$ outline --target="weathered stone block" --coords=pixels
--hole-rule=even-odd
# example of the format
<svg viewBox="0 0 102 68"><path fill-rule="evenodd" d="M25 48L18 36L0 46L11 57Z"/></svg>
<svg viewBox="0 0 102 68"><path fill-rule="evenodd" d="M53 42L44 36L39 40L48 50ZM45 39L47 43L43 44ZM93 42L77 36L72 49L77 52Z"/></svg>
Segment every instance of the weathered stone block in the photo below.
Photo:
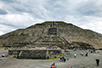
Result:
<svg viewBox="0 0 102 68"><path fill-rule="evenodd" d="M32 59L46 59L47 57L52 58L56 57L54 56L59 56L61 54L61 50L53 50L55 49L51 50L45 50L47 49L43 50L9 50L8 53L9 57L17 58L21 58Z"/></svg>

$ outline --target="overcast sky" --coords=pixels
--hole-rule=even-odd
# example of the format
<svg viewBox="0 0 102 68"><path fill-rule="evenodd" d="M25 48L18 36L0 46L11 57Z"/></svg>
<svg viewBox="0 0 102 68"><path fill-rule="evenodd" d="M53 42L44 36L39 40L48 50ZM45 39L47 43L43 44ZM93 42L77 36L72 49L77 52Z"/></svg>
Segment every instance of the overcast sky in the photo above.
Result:
<svg viewBox="0 0 102 68"><path fill-rule="evenodd" d="M84 29L89 29L102 34L102 0L0 0L0 35L13 31L13 30L25 28L29 26L33 25L37 23L41 23L45 21L64 21L68 23L71 23L75 25Z"/></svg>

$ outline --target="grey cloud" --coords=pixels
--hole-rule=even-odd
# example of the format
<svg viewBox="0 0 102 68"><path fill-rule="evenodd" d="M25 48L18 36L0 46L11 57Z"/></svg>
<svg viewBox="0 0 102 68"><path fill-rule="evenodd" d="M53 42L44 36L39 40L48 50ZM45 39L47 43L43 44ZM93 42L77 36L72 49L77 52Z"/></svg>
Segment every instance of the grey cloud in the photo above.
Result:
<svg viewBox="0 0 102 68"><path fill-rule="evenodd" d="M11 4L12 8L14 8L16 11L21 12L29 12L30 11L29 7L27 7L17 4L16 3L13 7Z"/></svg>
<svg viewBox="0 0 102 68"><path fill-rule="evenodd" d="M2 14L8 14L6 10L0 9L0 14L4 15Z"/></svg>
<svg viewBox="0 0 102 68"><path fill-rule="evenodd" d="M83 2L80 4L82 5L75 9L81 14L79 15L92 16L100 16L101 15L102 17L102 14L100 14L102 11L102 5L100 6L97 5L97 2L99 1L92 0L84 2Z"/></svg>
<svg viewBox="0 0 102 68"><path fill-rule="evenodd" d="M11 0L9 0L10 3L11 1L11 3L7 4L8 1L7 1L5 2L6 1L2 1L8 5L5 7L5 8L10 11L10 12L15 14L18 13L28 13L34 16L35 17L40 17L39 13L42 14L44 13L42 13L43 9L41 9L41 5L39 5L39 2L35 1L30 1L26 0L22 2L21 0L16 0L18 1L13 0L16 2L13 3L12 4ZM28 1L28 2L27 3L27 1Z"/></svg>
<svg viewBox="0 0 102 68"><path fill-rule="evenodd" d="M2 22L4 23L0 23L0 25L4 25L10 27L16 28L19 27L12 24L6 23Z"/></svg>
<svg viewBox="0 0 102 68"><path fill-rule="evenodd" d="M2 0L3 3L7 5L2 7L8 10L13 13L22 12L29 12L30 8L29 4L26 4L26 6L23 2L22 4L21 1L17 0Z"/></svg>
<svg viewBox="0 0 102 68"><path fill-rule="evenodd" d="M100 12L98 8L96 10L95 7L92 7L85 6L81 7L82 8L77 9L80 14L80 15L91 16L92 14L92 16L99 12Z"/></svg>
<svg viewBox="0 0 102 68"><path fill-rule="evenodd" d="M89 21L94 19L94 17L101 17L102 15L102 8L101 1L99 6L99 4L96 3L100 1L102 0L97 1L95 0L83 0L85 1L79 0L74 1L70 0L34 0L36 1L32 0L1 0L0 3L3 3L2 8L5 8L8 12L7 17L6 15L2 16L1 17L2 21L5 21L2 23L6 23L2 25L18 28L21 27L25 27L31 24L38 22L40 22L48 20L60 20L64 21L69 22L69 21L74 23L75 24L82 25L83 23L86 24L90 22L94 22L93 21ZM3 11L4 9L1 10L4 12L6 11ZM24 24L26 25L23 25Z"/></svg>
<svg viewBox="0 0 102 68"><path fill-rule="evenodd" d="M12 30L17 29L17 28L6 25L4 25L0 23L0 28L1 26L0 30L1 32L6 33Z"/></svg>
<svg viewBox="0 0 102 68"><path fill-rule="evenodd" d="M7 3L12 3L16 1L17 0L0 0Z"/></svg>
<svg viewBox="0 0 102 68"><path fill-rule="evenodd" d="M81 1L79 0L79 1L78 5L77 3L73 3L76 1L67 0L69 1L65 0L65 1L58 0L52 1L54 0L46 0L42 1L40 0L36 1L30 0L31 1L27 0L23 1L19 0L1 0L5 3L10 3L7 5L11 7L15 10L13 10L15 13L20 13L18 12L22 13L24 12L28 13L33 14L34 17L43 18L40 16L41 14L44 15L43 9L40 8L42 7L50 13L48 13L46 14L52 16L52 18L56 16L57 15L65 16L68 15L74 15L72 16L79 15L84 15L88 16L93 15L98 15L96 16L101 15L98 13L102 12L101 8L100 10L101 6L100 7L96 5L97 1L93 0L87 1ZM14 13L12 11L10 12ZM78 2L77 0L76 2ZM73 6L74 5L76 6Z"/></svg>

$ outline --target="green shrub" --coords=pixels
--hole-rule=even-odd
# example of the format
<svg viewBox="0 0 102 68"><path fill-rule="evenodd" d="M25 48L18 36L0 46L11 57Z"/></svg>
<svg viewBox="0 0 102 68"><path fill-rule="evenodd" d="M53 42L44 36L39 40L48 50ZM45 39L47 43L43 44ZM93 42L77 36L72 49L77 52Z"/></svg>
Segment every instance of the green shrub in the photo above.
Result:
<svg viewBox="0 0 102 68"><path fill-rule="evenodd" d="M12 45L5 45L5 47L10 47L14 45Z"/></svg>
<svg viewBox="0 0 102 68"><path fill-rule="evenodd" d="M0 48L4 48L6 47L0 46Z"/></svg>

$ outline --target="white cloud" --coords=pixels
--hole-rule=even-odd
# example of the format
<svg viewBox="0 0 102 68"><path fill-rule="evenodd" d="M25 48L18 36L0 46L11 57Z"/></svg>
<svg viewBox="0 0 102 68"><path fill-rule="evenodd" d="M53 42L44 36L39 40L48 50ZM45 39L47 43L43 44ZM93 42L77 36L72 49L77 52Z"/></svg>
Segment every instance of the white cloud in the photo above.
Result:
<svg viewBox="0 0 102 68"><path fill-rule="evenodd" d="M89 23L85 23L79 26L85 29L89 29L99 33L102 33L102 18L99 18L95 17L91 19Z"/></svg>
<svg viewBox="0 0 102 68"><path fill-rule="evenodd" d="M7 25L0 24L0 35L7 33L11 31L15 30L15 28Z"/></svg>
<svg viewBox="0 0 102 68"><path fill-rule="evenodd" d="M26 26L32 23L33 23L34 20L32 16L31 17L28 13L25 13L21 14L10 14L4 15L0 15L1 23L10 25L15 26Z"/></svg>
<svg viewBox="0 0 102 68"><path fill-rule="evenodd" d="M0 32L0 36L4 34L6 33L3 33L1 30Z"/></svg>
<svg viewBox="0 0 102 68"><path fill-rule="evenodd" d="M102 19L102 1L100 0L96 1L98 0L75 0L77 1L69 0L35 0L37 1L31 0L0 0L0 9L3 11L0 16L0 26L3 28L0 28L1 34L3 33L7 33L7 30L9 33L12 29L25 28L36 23L40 23L44 21L49 21L53 20L58 21L56 20L61 21L70 22L78 26L83 28L92 30L97 32L102 33L102 27L101 29L102 23L101 25Z"/></svg>

